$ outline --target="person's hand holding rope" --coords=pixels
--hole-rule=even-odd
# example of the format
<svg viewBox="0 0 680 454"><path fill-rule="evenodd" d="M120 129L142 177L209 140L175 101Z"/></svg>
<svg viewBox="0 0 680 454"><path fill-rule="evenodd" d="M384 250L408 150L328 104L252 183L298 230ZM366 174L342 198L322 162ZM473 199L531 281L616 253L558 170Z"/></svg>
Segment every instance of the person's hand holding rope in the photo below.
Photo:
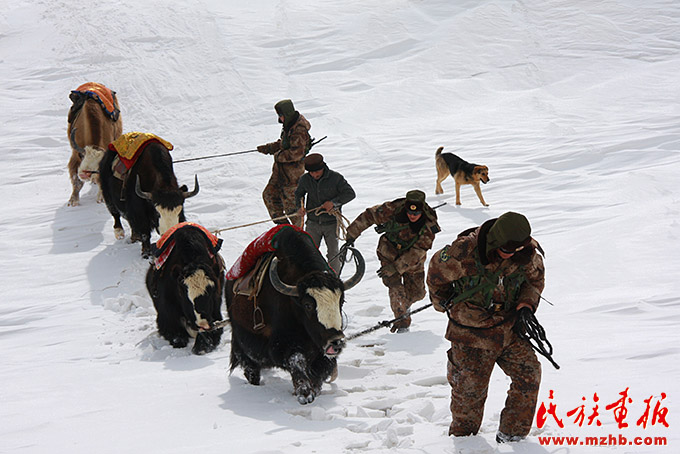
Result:
<svg viewBox="0 0 680 454"><path fill-rule="evenodd" d="M322 214L324 212L330 214L331 214L331 212L335 207L332 201L325 201L321 206L317 208L317 210L321 210Z"/></svg>
<svg viewBox="0 0 680 454"><path fill-rule="evenodd" d="M337 225L336 236L340 239L346 239L346 229L349 224L349 220L341 213L339 209L335 207L334 203L331 201L327 201L318 207L310 211L317 215L322 214L327 214L331 215L335 217L337 222L336 225Z"/></svg>

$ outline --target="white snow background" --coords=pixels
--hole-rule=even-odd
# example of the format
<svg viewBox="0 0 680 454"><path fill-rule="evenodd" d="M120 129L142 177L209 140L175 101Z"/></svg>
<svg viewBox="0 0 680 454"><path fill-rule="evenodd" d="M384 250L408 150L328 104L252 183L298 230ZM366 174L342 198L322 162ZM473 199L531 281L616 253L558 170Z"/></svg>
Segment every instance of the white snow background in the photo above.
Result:
<svg viewBox="0 0 680 454"><path fill-rule="evenodd" d="M0 230L0 453L176 453L199 452L286 453L675 453L680 447L680 288L678 284L680 233L680 2L657 0L410 0L230 1L168 0L2 0L0 10L0 178L2 188ZM66 207L71 189L66 168L70 153L66 132L69 92L88 80L104 83L118 93L125 131L149 131L175 144L175 159L247 150L278 138L280 131L272 105L287 97L311 123L313 137L329 136L315 149L352 184L358 195L343 211L352 220L365 208L421 188L436 206L442 228L430 255L452 241L459 232L510 210L525 213L546 253L546 299L536 313L553 345L560 371L545 361L539 403L554 404L565 428L551 418L520 444L497 446L494 438L509 381L498 369L493 374L480 435L457 439L448 437L450 389L446 381L446 316L429 309L414 316L411 333L396 335L382 329L351 342L339 358L339 377L310 406L297 404L289 376L281 371L265 372L262 387L248 385L239 369L229 376L230 330L217 350L202 357L172 347L156 333L154 308L143 281L148 266L135 243L114 240L111 217L89 183L81 193L81 207ZM260 196L270 174L272 157L253 153L174 165L180 183L190 184L197 173L202 191L184 205L188 219L215 230L269 218ZM348 335L391 317L386 289L375 274L377 233L370 229L356 243L368 260L364 280L347 294ZM470 186L462 187L462 206L456 206L452 179L446 180L444 195L435 196L434 152L439 147L489 167L491 182L481 188L490 207L482 207ZM667 437L668 446L541 446L538 436ZM248 243L274 224L264 223L225 232L222 256L230 267ZM649 397L667 411L668 428L650 418L646 428L636 425ZM604 409L629 389L627 428L618 429L614 411ZM602 426L579 424L565 413L582 405L587 417L598 404Z"/></svg>

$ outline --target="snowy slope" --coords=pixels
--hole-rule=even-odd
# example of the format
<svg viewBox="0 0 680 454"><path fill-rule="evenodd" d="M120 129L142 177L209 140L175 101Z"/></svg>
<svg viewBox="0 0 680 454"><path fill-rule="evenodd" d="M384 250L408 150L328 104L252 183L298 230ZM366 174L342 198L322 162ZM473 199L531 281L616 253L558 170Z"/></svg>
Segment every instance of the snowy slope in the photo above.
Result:
<svg viewBox="0 0 680 454"><path fill-rule="evenodd" d="M0 290L6 295L0 309L0 452L39 453L187 452L207 449L253 453L368 452L522 453L675 452L678 448L680 287L677 283L680 211L677 175L680 170L680 3L669 1L501 1L399 0L379 3L354 0L143 1L28 0L3 3L0 13L0 175L2 197ZM546 253L547 285L538 315L555 347L558 372L545 361L539 403L554 403L565 427L550 418L523 443L497 448L494 437L509 380L495 370L480 435L461 439L448 438L450 388L446 381L445 317L431 309L417 314L410 334L394 335L383 329L352 342L340 357L339 377L312 405L300 406L293 397L290 378L280 371L267 372L259 389L247 384L240 370L228 376L229 333L215 352L198 358L187 349L173 349L155 331L155 312L143 281L148 264L140 257L138 244L115 240L107 208L95 203L95 187L84 187L79 208L65 206L71 190L66 167L70 151L65 131L70 91L87 81L102 82L119 93L125 131L150 131L175 144L175 159L252 149L279 136L273 103L289 97L312 124L313 137L329 136L316 150L351 183L359 196L343 210L351 220L368 206L396 198L415 187L426 191L431 204L448 203L438 210L442 228L432 252L452 241L458 232L510 210L525 213ZM181 184L198 175L202 192L186 204L187 218L215 230L268 219L260 194L270 174L271 157L253 154L175 164ZM347 294L348 334L391 318L386 291L377 277L376 234L368 229L356 243L368 259L365 279ZM435 196L434 152L438 146L490 168L491 182L482 188L490 208L480 206L470 186L462 189L462 206L456 207L452 180L446 180L444 195ZM541 446L539 436L666 437L668 446L565 447ZM265 223L224 232L222 255L230 266L250 241L272 225ZM636 426L650 395L652 408L661 397L669 425ZM629 389L627 427L619 429L613 411L604 409ZM602 426L578 424L565 413L582 405L589 416L598 404Z"/></svg>

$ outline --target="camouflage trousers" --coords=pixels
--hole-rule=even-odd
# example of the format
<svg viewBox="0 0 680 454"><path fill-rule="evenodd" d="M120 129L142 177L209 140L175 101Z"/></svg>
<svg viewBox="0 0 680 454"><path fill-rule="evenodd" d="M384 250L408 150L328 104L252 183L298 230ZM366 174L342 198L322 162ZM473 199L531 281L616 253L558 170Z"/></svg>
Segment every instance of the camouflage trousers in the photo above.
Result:
<svg viewBox="0 0 680 454"><path fill-rule="evenodd" d="M296 215L295 196L296 185L280 186L277 181L270 179L263 191L262 195L264 203L272 219L277 218L285 217L286 218L273 221L277 224L291 224L302 228L302 218Z"/></svg>
<svg viewBox="0 0 680 454"><path fill-rule="evenodd" d="M390 305L395 317L399 317L408 312L409 308L416 302L424 298L426 294L425 285L425 275L424 271L412 273L396 274L382 278L383 283L388 289ZM399 328L408 328L411 324L411 318L410 316L392 324L393 331Z"/></svg>
<svg viewBox="0 0 680 454"><path fill-rule="evenodd" d="M450 409L452 414L452 420L448 435L465 436L478 433L482 420L485 401L487 396L490 378L494 364L498 364L502 370L511 380L504 408L501 413L499 430L507 435L525 437L530 431L536 406L541 376L541 366L534 352L527 341L521 340L510 330L506 335L507 339L503 346L494 348L492 341L489 350L452 342L448 355L448 369L447 377L452 389Z"/></svg>

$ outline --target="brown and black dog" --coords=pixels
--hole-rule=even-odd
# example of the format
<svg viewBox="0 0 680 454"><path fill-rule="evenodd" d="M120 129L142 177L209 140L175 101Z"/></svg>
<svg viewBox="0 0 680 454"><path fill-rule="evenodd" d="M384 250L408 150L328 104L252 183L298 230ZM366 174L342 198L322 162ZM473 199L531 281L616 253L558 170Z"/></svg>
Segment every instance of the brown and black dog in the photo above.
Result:
<svg viewBox="0 0 680 454"><path fill-rule="evenodd" d="M481 203L485 206L489 206L483 198L480 186L480 181L485 184L490 180L488 174L488 166L473 164L466 161L454 154L450 153L442 153L444 147L439 147L435 154L435 158L437 173L437 180L435 194L442 194L444 191L440 183L450 175L454 178L456 193L456 205L461 205L460 196L460 186L468 184L473 185L475 191Z"/></svg>

